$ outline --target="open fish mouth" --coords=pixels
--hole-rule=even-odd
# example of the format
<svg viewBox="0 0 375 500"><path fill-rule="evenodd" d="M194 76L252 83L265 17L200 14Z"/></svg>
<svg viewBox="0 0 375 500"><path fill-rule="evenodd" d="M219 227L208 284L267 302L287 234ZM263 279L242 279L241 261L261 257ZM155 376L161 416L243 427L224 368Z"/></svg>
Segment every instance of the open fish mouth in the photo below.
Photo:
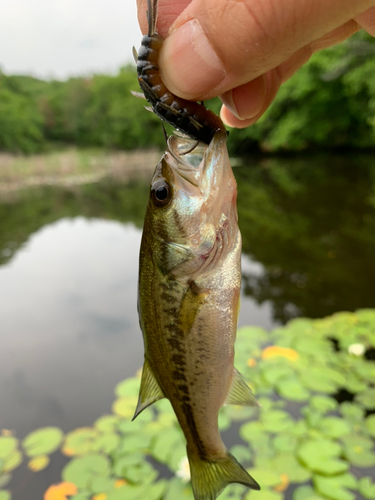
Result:
<svg viewBox="0 0 375 500"><path fill-rule="evenodd" d="M190 138L173 135L169 137L167 144L168 150L176 161L175 165L175 171L184 179L193 185L199 188L202 172L202 163L205 154L208 148L206 144L192 140Z"/></svg>

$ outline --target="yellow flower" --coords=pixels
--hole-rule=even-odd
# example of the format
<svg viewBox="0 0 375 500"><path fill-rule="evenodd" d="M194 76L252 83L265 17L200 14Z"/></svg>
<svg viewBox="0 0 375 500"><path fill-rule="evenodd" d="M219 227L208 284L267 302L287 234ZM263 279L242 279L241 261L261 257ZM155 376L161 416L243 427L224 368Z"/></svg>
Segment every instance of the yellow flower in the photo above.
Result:
<svg viewBox="0 0 375 500"><path fill-rule="evenodd" d="M266 348L265 348L262 353L262 359L268 359L276 357L283 357L288 359L292 361L296 361L299 357L299 356L298 352L293 349L279 346L270 346Z"/></svg>
<svg viewBox="0 0 375 500"><path fill-rule="evenodd" d="M290 482L289 479L288 475L284 473L282 473L281 475L280 473L280 478L281 482L273 488L276 491L280 492L285 491L288 487Z"/></svg>
<svg viewBox="0 0 375 500"><path fill-rule="evenodd" d="M63 482L58 484L52 485L48 488L44 495L44 500L68 500L67 496L75 495L78 491L77 486L73 483Z"/></svg>

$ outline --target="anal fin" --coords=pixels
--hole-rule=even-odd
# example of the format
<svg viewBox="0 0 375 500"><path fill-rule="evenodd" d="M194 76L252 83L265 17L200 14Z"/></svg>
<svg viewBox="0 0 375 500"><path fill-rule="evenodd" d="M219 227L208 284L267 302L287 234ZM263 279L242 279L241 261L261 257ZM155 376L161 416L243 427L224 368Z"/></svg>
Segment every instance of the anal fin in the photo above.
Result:
<svg viewBox="0 0 375 500"><path fill-rule="evenodd" d="M164 398L165 396L156 379L147 359L146 359L144 363L142 373L140 390L138 402L134 415L132 421L146 408L152 404L160 399Z"/></svg>
<svg viewBox="0 0 375 500"><path fill-rule="evenodd" d="M243 377L238 370L234 367L233 377L231 387L226 400L225 405L231 404L245 406L260 406L260 405L255 398L250 388L245 381Z"/></svg>

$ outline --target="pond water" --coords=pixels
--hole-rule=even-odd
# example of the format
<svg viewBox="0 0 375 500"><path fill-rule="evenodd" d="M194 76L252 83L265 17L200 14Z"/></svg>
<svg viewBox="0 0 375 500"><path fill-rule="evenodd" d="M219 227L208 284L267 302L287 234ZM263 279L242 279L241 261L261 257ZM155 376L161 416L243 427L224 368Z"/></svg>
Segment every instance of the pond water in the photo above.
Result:
<svg viewBox="0 0 375 500"><path fill-rule="evenodd" d="M0 429L12 429L21 438L34 429L47 425L57 425L65 431L91 424L97 417L110 411L114 386L121 380L134 374L142 365L143 349L136 308L137 270L142 221L148 194L148 181L136 178L126 183L107 178L99 183L71 188L46 187L20 192L0 202ZM296 316L320 317L338 311L375 306L375 162L369 157L323 157L263 159L235 169L239 189L238 209L243 241L243 285L239 323L257 325L270 329ZM17 498L24 498L25 490Z"/></svg>

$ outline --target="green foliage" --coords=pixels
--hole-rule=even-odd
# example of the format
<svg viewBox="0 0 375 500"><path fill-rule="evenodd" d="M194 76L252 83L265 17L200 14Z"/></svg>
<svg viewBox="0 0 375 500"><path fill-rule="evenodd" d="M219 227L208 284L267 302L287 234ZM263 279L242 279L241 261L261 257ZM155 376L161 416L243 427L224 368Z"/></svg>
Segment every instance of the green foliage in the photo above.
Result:
<svg viewBox="0 0 375 500"><path fill-rule="evenodd" d="M253 126L247 129L231 131L229 144L230 150L236 154L258 150L300 150L308 148L330 148L343 147L362 148L375 146L375 86L373 76L375 68L375 40L365 33L358 33L345 43L314 54L310 61L282 86L273 104L264 116ZM7 76L0 73L0 149L19 152L30 153L41 150L46 140L52 141L126 149L155 146L163 147L163 136L158 118L143 110L144 102L136 99L130 94L130 90L139 90L134 66L125 66L115 75L94 75L90 77L72 78L65 81L43 81L27 76ZM209 101L208 106L218 114L220 107L219 100Z"/></svg>
<svg viewBox="0 0 375 500"><path fill-rule="evenodd" d="M293 500L355 500L357 491L368 500L375 499L374 477L367 472L375 466L374 414L366 415L362 401L340 402L334 397L338 390L346 387L346 376L355 369L359 379L368 390L372 388L373 361L351 355L346 348L337 352L331 349L332 339L338 340L347 335L356 342L364 342L372 348L375 344L375 311L367 309L352 313L340 313L314 321L303 318L289 322L286 326L268 333L259 328L243 327L238 332L235 364L250 382L262 406L257 408L224 407L221 411L221 420L227 425L237 422L242 443L231 450L262 486L262 493L250 491L240 485L231 485L219 497L224 500L256 499L279 500L289 498L288 484L298 485L293 494ZM71 458L62 471L63 482L50 488L51 497L54 488L60 491L78 491L72 498L77 500L94 499L125 500L171 500L178 498L193 500L188 474L185 441L169 402L163 399L142 413L133 423L130 419L136 405L140 377L135 377L121 382L115 388L114 414L102 416L90 427L76 429L67 434L62 445L62 452ZM11 435L0 437L0 488L12 486L9 471L19 465L24 454L52 453L61 441L61 432L54 428L44 428L32 433L21 442ZM306 382L316 363L325 369L330 383L313 386ZM170 480L159 480L155 462L167 466L172 476ZM30 469L37 471L48 465L50 457L38 455ZM294 391L299 394L302 386L309 398L304 398L296 409ZM279 382L284 376L295 381L285 393ZM2 489L0 498L10 498L9 493Z"/></svg>

